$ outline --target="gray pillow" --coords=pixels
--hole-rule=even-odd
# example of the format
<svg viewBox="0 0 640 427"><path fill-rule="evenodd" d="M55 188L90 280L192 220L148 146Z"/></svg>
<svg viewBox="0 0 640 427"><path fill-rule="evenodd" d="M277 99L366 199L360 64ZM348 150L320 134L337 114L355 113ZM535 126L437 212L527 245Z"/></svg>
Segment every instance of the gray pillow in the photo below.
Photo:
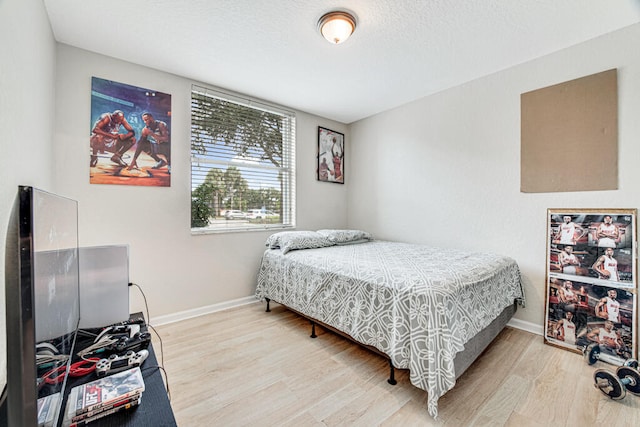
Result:
<svg viewBox="0 0 640 427"><path fill-rule="evenodd" d="M292 250L318 248L332 246L336 243L331 242L328 238L317 232L311 231L288 231L276 233L268 237L266 244L269 248L274 249L280 248L284 254Z"/></svg>
<svg viewBox="0 0 640 427"><path fill-rule="evenodd" d="M318 231L318 233L326 237L332 242L337 245L359 243L367 242L372 240L372 235L368 232L360 230L344 229L323 229Z"/></svg>

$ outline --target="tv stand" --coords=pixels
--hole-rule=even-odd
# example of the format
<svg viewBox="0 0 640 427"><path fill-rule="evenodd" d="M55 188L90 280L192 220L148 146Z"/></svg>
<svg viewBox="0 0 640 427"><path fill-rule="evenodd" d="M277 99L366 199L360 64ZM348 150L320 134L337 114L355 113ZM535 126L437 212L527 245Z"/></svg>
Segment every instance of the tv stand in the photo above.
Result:
<svg viewBox="0 0 640 427"><path fill-rule="evenodd" d="M145 390L142 394L142 399L140 404L137 408L122 411L109 415L90 423L89 426L98 427L172 427L177 425L167 394L154 349L150 343L148 348L149 354L141 367L142 372L145 384ZM142 313L132 313L130 319L144 318Z"/></svg>

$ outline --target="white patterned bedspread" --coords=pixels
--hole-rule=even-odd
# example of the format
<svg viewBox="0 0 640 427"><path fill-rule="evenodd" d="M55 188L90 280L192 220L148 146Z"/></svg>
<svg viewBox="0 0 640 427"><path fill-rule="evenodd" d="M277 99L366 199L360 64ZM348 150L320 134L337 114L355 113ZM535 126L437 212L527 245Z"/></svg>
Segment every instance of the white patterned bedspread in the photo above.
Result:
<svg viewBox="0 0 640 427"><path fill-rule="evenodd" d="M269 298L348 334L361 343L375 347L389 356L395 367L410 370L410 383L428 392L428 411L431 416L437 417L437 400L455 385L454 357L474 335L487 326L508 306L518 299L523 303L524 297L518 265L513 259L493 254L468 252L386 241L374 241L366 243L291 251L284 255L277 249L265 250L259 273L256 297L262 300Z"/></svg>

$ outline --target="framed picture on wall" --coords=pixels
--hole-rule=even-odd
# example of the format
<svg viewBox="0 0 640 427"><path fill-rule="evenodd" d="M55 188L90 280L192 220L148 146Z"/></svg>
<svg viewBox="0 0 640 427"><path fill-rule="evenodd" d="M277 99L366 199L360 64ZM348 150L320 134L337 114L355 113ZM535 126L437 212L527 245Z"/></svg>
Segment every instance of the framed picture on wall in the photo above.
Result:
<svg viewBox="0 0 640 427"><path fill-rule="evenodd" d="M158 91L117 82L92 76L91 97L91 134L89 140L90 159L89 164L89 176L91 184L107 184L145 186L171 187L171 95Z"/></svg>
<svg viewBox="0 0 640 427"><path fill-rule="evenodd" d="M630 358L637 358L637 300L636 209L548 209L545 323L545 343L576 352L590 354L593 362L597 360L620 365Z"/></svg>
<svg viewBox="0 0 640 427"><path fill-rule="evenodd" d="M318 127L317 173L317 180L320 181L344 184L344 134L328 129L322 127Z"/></svg>

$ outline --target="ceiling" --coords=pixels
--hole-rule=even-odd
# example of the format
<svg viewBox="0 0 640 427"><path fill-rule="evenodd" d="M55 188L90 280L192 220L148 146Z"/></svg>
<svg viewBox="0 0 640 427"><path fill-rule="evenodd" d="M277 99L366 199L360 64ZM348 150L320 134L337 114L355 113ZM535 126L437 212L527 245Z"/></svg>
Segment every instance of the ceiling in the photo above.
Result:
<svg viewBox="0 0 640 427"><path fill-rule="evenodd" d="M44 0L55 38L58 42L139 64L348 124L380 112L636 23L640 21L640 0L306 0ZM342 45L330 45L317 32L317 21L325 12L343 8L354 13L358 22L355 34Z"/></svg>

